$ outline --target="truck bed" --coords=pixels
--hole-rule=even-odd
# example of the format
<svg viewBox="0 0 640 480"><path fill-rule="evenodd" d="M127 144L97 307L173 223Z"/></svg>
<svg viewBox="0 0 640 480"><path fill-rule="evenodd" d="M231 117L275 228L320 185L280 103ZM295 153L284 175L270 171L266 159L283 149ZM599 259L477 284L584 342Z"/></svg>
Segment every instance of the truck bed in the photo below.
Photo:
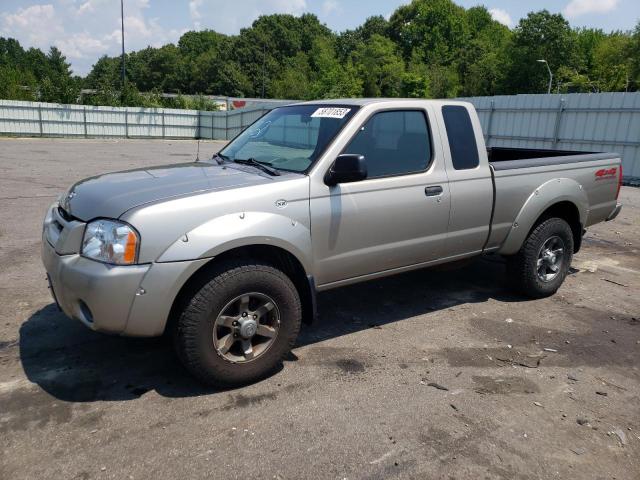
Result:
<svg viewBox="0 0 640 480"><path fill-rule="evenodd" d="M527 149L494 147L487 149L494 187L494 209L492 215L491 235L485 249L499 246L503 254L514 254L520 246L519 241L510 246L503 243L507 237L516 238L511 233L515 225L522 224L528 225L522 234L523 238L538 215L540 210L544 210L547 203L572 198L571 202L577 206L582 228L605 220L615 208L617 200L617 186L619 179L620 155L613 153L598 153L561 150ZM533 212L533 218L523 217L523 212ZM599 176L600 171L605 175Z"/></svg>
<svg viewBox="0 0 640 480"><path fill-rule="evenodd" d="M612 158L618 158L618 155L614 153L607 153L561 150L534 149L499 147L487 147L488 159L494 170L505 170L526 168L549 165L557 165L584 162L588 162Z"/></svg>

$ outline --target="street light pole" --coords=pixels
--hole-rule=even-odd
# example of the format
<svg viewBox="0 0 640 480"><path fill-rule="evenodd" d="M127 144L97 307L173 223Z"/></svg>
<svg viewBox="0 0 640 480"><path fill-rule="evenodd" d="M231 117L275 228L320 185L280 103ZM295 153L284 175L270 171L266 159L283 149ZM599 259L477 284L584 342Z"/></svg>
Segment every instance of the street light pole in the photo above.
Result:
<svg viewBox="0 0 640 480"><path fill-rule="evenodd" d="M122 80L122 85L123 91L125 86L126 71L125 62L125 54L124 31L124 11L123 0L121 0L121 28L122 50L122 74L121 72Z"/></svg>
<svg viewBox="0 0 640 480"><path fill-rule="evenodd" d="M548 71L549 75L548 94L552 93L551 92L553 80L553 75L548 63L545 59L540 59L536 62L543 63L544 63Z"/></svg>
<svg viewBox="0 0 640 480"><path fill-rule="evenodd" d="M264 100L265 96L265 90L266 70L266 44L263 44L263 54L262 75L262 97Z"/></svg>

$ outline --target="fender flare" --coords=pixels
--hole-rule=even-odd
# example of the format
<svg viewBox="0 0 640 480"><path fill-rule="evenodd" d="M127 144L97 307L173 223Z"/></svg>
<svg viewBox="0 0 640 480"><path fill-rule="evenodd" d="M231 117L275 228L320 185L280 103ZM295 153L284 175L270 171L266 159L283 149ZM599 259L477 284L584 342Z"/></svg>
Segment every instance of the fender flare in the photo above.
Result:
<svg viewBox="0 0 640 480"><path fill-rule="evenodd" d="M547 181L535 189L527 199L514 220L510 231L497 253L511 255L517 253L526 239L533 226L544 212L554 205L563 202L568 202L574 205L578 212L581 225L585 225L589 211L589 203L586 193L580 184L571 178L558 178Z"/></svg>
<svg viewBox="0 0 640 480"><path fill-rule="evenodd" d="M157 263L183 261L214 257L234 248L252 245L269 245L281 248L287 251L297 258L307 273L311 272L312 262L308 252L311 252L311 233L309 227L284 215L264 212L246 211L217 217L203 224L184 234L166 249L158 258Z"/></svg>

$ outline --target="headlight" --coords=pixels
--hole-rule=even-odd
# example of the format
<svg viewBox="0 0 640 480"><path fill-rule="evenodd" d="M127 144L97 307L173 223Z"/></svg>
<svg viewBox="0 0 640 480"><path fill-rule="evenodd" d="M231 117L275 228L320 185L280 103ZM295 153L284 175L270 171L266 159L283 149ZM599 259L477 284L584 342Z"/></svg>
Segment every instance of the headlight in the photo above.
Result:
<svg viewBox="0 0 640 480"><path fill-rule="evenodd" d="M137 232L130 226L122 222L110 220L100 219L89 223L85 230L82 247L82 255L88 258L107 263L119 265L128 265L136 263L139 243L139 238Z"/></svg>

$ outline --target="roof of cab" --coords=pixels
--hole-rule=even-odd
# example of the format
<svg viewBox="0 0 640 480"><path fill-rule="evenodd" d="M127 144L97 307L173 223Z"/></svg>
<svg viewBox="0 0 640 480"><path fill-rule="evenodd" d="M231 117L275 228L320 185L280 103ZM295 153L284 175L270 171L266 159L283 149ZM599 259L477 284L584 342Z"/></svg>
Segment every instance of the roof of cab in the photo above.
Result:
<svg viewBox="0 0 640 480"><path fill-rule="evenodd" d="M411 100L411 99L389 98L346 98L344 99L331 99L315 100L298 103L299 106L300 104L305 105L353 105L362 106L375 103L381 103L394 101ZM415 101L417 99L413 99Z"/></svg>
<svg viewBox="0 0 640 480"><path fill-rule="evenodd" d="M336 106L345 105L362 106L374 104L395 103L401 103L405 102L409 103L422 102L428 102L436 104L441 104L445 102L448 104L460 104L467 103L458 100L438 99L405 98L404 98L346 98L342 99L337 99L315 100L308 101L292 104L290 105L319 105Z"/></svg>

